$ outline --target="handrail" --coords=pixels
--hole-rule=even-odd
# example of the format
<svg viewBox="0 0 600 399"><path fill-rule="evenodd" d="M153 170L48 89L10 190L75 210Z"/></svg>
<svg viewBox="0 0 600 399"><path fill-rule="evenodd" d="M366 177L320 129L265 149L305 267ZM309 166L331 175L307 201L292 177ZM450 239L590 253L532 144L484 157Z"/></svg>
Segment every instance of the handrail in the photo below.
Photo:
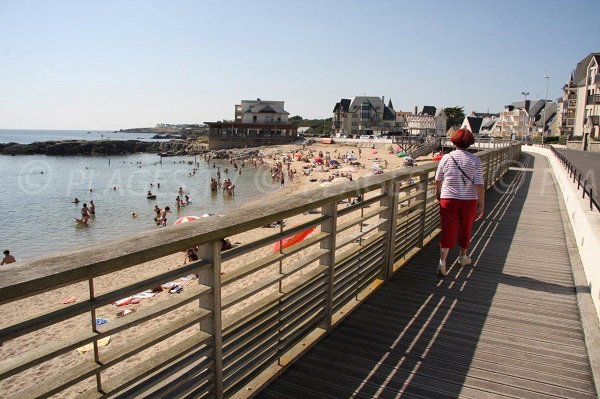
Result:
<svg viewBox="0 0 600 399"><path fill-rule="evenodd" d="M594 208L600 212L600 199L598 196L598 187L594 188L594 183L590 180L586 178L582 179L582 173L562 154L556 150L554 146L548 146L564 167L568 172L570 178L573 177L573 183L577 182L577 192L581 187L582 191L582 199L585 199L586 195L589 197L589 208L592 212Z"/></svg>
<svg viewBox="0 0 600 399"><path fill-rule="evenodd" d="M246 397L252 395L340 322L371 293L387 280L439 232L439 216L434 191L435 163L387 173L269 201L215 218L135 235L124 240L108 242L18 263L0 270L0 309L34 301L41 312L36 316L11 317L0 325L0 340L13 355L0 360L0 389L7 398L42 398L66 390L71 394L82 392L81 397L104 397L113 393L133 397L145 392L159 396L179 385L195 397ZM115 312L117 308L111 302L140 290L168 282L183 275L192 286L186 286L182 294L162 294L142 305L137 313L103 326L96 325L96 316ZM492 186L521 154L520 144L480 152L486 187ZM197 245L202 260L171 270L165 267L148 274L144 262L159 259ZM74 304L57 306L47 301L65 288L85 294L88 298ZM316 231L303 241L273 251L272 243L316 227ZM221 239L246 233L248 242L221 255ZM299 223L289 227L280 226L275 234L260 228L266 224L293 219ZM47 379L26 387L23 377L44 373ZM72 349L91 343L90 354L82 358ZM361 199L356 205L338 204L350 197ZM69 334L54 329L69 322ZM106 348L101 347L101 341L110 337L114 341ZM122 287L106 284L107 280L121 280ZM318 208L320 215L310 214Z"/></svg>

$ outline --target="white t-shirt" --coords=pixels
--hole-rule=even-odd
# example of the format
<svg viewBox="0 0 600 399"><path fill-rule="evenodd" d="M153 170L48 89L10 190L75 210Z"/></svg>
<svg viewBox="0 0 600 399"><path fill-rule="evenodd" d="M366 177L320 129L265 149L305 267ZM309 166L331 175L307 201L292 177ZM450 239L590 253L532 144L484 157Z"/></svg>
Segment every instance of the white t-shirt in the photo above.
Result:
<svg viewBox="0 0 600 399"><path fill-rule="evenodd" d="M480 158L465 150L458 149L443 156L438 166L436 177L436 181L442 181L441 198L446 199L473 200L478 199L477 193L475 185L480 185L484 184L482 174L482 167ZM466 176L461 172L458 166L463 170Z"/></svg>

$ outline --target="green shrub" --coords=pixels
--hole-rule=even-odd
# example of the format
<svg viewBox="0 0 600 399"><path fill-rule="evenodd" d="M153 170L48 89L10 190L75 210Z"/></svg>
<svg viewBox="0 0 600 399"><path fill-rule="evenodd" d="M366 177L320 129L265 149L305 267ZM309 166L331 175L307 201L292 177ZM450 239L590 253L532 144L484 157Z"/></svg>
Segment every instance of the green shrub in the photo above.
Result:
<svg viewBox="0 0 600 399"><path fill-rule="evenodd" d="M544 143L547 144L558 144L559 142L560 137L558 136L550 136L544 138Z"/></svg>
<svg viewBox="0 0 600 399"><path fill-rule="evenodd" d="M567 139L568 138L564 135L563 135L559 137L559 141L558 143L562 145L566 145Z"/></svg>

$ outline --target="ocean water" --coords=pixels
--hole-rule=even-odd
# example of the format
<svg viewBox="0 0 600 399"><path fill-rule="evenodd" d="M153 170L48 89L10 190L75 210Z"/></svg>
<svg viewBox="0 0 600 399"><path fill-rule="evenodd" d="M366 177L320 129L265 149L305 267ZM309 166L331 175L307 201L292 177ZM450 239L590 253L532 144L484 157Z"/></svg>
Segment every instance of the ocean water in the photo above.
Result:
<svg viewBox="0 0 600 399"><path fill-rule="evenodd" d="M84 140L88 141L101 140L129 140L152 141L164 141L152 139L155 134L149 133L128 133L96 130L92 131L82 130L34 130L0 129L0 143L6 143L13 142L21 144L29 144L35 142L39 142L57 140Z"/></svg>
<svg viewBox="0 0 600 399"><path fill-rule="evenodd" d="M221 170L221 179L230 178L236 186L235 197L224 196L220 190L215 194L210 191L209 183L211 177L216 177L216 169L201 158L192 156L164 157L161 164L157 154L136 154L123 156L75 156L65 157L40 155L20 156L0 156L0 212L1 216L0 239L0 252L7 248L19 260L24 260L58 251L76 248L108 239L113 239L133 233L155 229L153 208L170 206L173 212L169 217L168 225L172 224L178 217L190 215L200 216L206 213L220 214L281 188L271 181L269 168L248 165L238 174L228 160L213 160ZM96 207L96 216L90 220L88 227L77 227L74 218L79 217L82 204L94 200ZM178 211L174 204L180 186L189 196L192 202ZM148 189L157 194L156 200L146 199ZM191 175L195 160L200 164L195 175ZM83 201L77 205L71 203L75 197ZM223 172L225 167L229 168L228 175ZM138 214L138 218L131 217L134 212Z"/></svg>

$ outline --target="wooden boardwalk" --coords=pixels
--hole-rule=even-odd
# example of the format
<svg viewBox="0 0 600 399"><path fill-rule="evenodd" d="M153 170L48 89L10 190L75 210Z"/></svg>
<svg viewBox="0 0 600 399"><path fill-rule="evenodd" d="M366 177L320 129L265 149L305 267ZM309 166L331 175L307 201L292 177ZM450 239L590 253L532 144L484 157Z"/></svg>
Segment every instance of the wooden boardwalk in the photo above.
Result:
<svg viewBox="0 0 600 399"><path fill-rule="evenodd" d="M473 265L462 268L454 262L449 275L443 279L436 277L435 271L438 254L437 240L430 244L333 331L259 394L259 398L394 398L398 397L417 398L595 398L596 394L584 339L556 189L543 156L523 153L522 165L509 172L498 185L488 191L486 219L477 224L471 249ZM453 250L449 259L455 260L459 252Z"/></svg>

